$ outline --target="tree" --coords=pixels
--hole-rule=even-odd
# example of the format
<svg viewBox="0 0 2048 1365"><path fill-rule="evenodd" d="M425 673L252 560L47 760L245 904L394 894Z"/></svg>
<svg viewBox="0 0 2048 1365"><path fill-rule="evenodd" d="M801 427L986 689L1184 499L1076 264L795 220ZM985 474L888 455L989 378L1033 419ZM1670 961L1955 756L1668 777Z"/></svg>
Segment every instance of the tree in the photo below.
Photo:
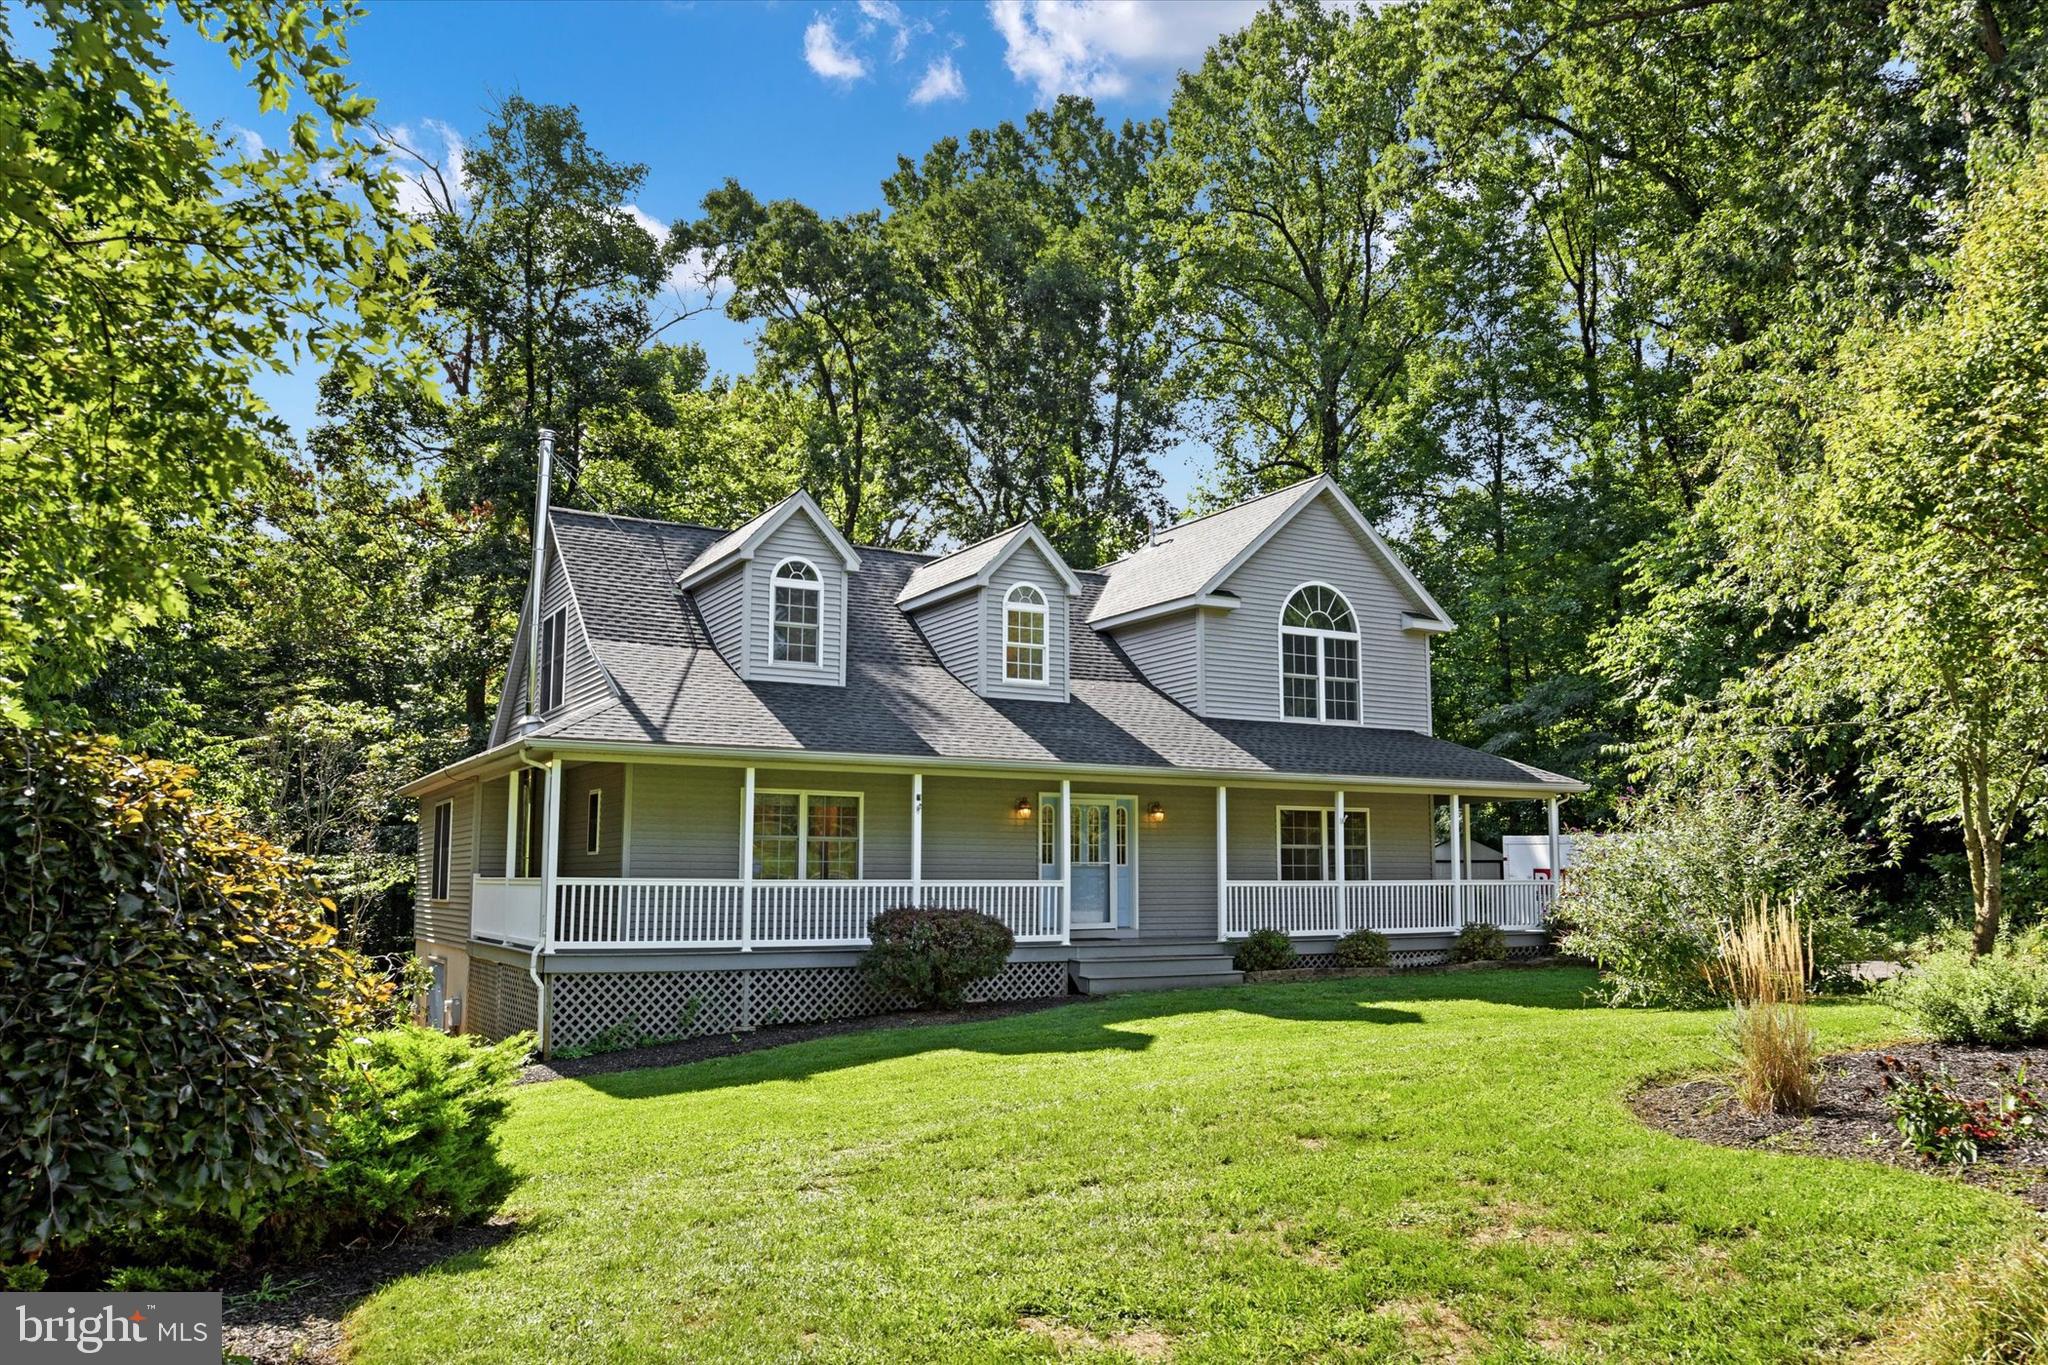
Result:
<svg viewBox="0 0 2048 1365"><path fill-rule="evenodd" d="M281 427L253 393L251 377L309 354L365 386L370 362L394 362L413 328L415 296L407 262L419 239L395 214L394 186L367 131L372 104L344 79L344 30L359 12L350 2L286 9L251 0L211 6L41 2L0 15L0 202L11 228L0 243L0 327L10 340L0 360L0 607L0 713L18 720L92 676L113 646L182 609L190 583L177 551L214 520L228 497L272 465ZM303 100L286 149L226 144L185 112L162 77L170 12L219 45L235 66L247 68L266 112Z"/></svg>

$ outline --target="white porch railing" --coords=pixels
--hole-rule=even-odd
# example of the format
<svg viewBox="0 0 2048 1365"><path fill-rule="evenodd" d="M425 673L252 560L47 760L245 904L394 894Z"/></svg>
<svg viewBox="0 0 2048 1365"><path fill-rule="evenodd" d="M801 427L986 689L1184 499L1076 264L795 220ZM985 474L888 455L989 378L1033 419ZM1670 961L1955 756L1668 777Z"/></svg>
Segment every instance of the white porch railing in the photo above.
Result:
<svg viewBox="0 0 2048 1365"><path fill-rule="evenodd" d="M869 942L868 925L882 911L919 902L919 887L910 881L756 881L751 884L751 911L747 883L738 879L659 879L563 878L558 880L553 947L655 949L861 946ZM923 906L978 909L1006 923L1019 942L1058 942L1064 934L1060 883L1035 881L926 881L921 885Z"/></svg>
<svg viewBox="0 0 2048 1365"><path fill-rule="evenodd" d="M1299 937L1336 937L1362 928L1390 935L1456 932L1461 926L1458 891L1463 886L1463 922L1494 923L1505 929L1540 931L1551 901L1553 886L1547 881L1480 882L1422 881L1316 882L1296 881L1233 881L1226 884L1225 935L1239 939L1260 928L1273 928Z"/></svg>
<svg viewBox="0 0 2048 1365"><path fill-rule="evenodd" d="M477 877L472 878L471 929L472 937L525 946L539 944L543 922L542 884L538 878Z"/></svg>

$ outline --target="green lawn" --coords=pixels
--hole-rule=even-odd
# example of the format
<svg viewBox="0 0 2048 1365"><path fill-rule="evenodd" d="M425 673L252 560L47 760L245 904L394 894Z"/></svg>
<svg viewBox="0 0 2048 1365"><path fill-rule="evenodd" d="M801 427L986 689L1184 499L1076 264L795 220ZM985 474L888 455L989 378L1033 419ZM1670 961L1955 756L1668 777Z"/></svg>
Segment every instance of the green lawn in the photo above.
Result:
<svg viewBox="0 0 2048 1365"><path fill-rule="evenodd" d="M506 1132L508 1158L529 1178L511 1200L521 1234L381 1291L349 1320L358 1361L1121 1358L1226 1359L1801 1359L1844 1348L1929 1290L1923 1280L2018 1234L2031 1215L2005 1197L1878 1165L1723 1151L1645 1130L1621 1101L1640 1078L1715 1065L1717 1016L1583 1008L1590 973L1564 969L1418 976L1123 997L987 1023L859 1034L666 1070L525 1089ZM1893 1028L1878 1006L1827 1005L1817 1015L1830 1048L1879 1039Z"/></svg>

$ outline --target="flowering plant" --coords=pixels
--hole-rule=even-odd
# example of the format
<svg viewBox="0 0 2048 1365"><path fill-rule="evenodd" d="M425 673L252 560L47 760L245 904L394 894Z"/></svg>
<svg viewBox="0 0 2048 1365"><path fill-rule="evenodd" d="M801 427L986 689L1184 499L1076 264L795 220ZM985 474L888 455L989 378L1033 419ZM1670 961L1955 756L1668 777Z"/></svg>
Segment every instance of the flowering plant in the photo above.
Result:
<svg viewBox="0 0 2048 1365"><path fill-rule="evenodd" d="M1984 1147L2006 1143L2035 1126L2037 1116L2043 1109L2042 1101L2027 1085L2024 1064L2016 1070L2012 1082L1990 1097L1969 1100L1958 1094L1945 1069L1931 1077L1923 1067L1909 1066L1888 1055L1880 1060L1885 1096L1904 1142L1924 1159L1942 1165L1967 1165L1979 1160Z"/></svg>

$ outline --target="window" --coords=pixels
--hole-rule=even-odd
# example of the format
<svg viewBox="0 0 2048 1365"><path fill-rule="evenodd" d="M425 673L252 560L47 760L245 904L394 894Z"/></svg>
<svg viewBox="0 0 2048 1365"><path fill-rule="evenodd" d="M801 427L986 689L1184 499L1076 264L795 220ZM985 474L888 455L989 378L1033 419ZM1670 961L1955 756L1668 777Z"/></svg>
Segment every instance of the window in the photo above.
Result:
<svg viewBox="0 0 2048 1365"><path fill-rule="evenodd" d="M1031 584L1019 584L1010 590L1005 600L1005 649L1004 676L1007 681L1042 683L1047 681L1047 649L1048 615L1045 596Z"/></svg>
<svg viewBox="0 0 2048 1365"><path fill-rule="evenodd" d="M453 801L443 801L435 807L433 823L429 894L430 900L443 901L449 898L452 854Z"/></svg>
<svg viewBox="0 0 2048 1365"><path fill-rule="evenodd" d="M803 560L789 560L777 567L773 576L772 631L772 657L774 661L813 665L820 664L821 579L814 567Z"/></svg>
<svg viewBox="0 0 2048 1365"><path fill-rule="evenodd" d="M851 880L860 877L860 797L856 794L756 792L753 826L754 876L764 880Z"/></svg>
<svg viewBox="0 0 2048 1365"><path fill-rule="evenodd" d="M602 790L592 790L587 797L586 828L586 854L596 855L601 851L601 838L600 834L602 799Z"/></svg>
<svg viewBox="0 0 2048 1365"><path fill-rule="evenodd" d="M558 610L546 617L543 623L540 663L539 698L540 713L546 714L562 704L566 666L566 608Z"/></svg>
<svg viewBox="0 0 2048 1365"><path fill-rule="evenodd" d="M1359 642L1355 619L1343 596L1325 584L1309 584L1297 590L1287 601L1281 621L1280 652L1283 714L1290 718L1356 722L1359 718Z"/></svg>
<svg viewBox="0 0 2048 1365"><path fill-rule="evenodd" d="M1041 802L1039 831L1040 839L1040 862L1042 866L1053 866L1057 861L1057 843L1059 816L1059 809L1056 802L1047 800Z"/></svg>
<svg viewBox="0 0 2048 1365"><path fill-rule="evenodd" d="M1281 807L1278 812L1278 847L1279 879L1283 881L1334 881L1334 811L1329 808ZM1370 813L1366 808L1346 811L1344 835L1345 875L1346 881L1365 881L1371 878Z"/></svg>

